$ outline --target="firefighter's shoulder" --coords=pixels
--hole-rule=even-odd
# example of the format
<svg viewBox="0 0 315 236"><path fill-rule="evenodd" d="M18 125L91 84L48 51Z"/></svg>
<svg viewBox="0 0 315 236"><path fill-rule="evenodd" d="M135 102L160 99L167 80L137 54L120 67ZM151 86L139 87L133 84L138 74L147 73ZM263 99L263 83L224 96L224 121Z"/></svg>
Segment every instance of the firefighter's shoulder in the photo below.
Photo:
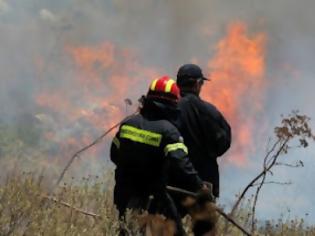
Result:
<svg viewBox="0 0 315 236"><path fill-rule="evenodd" d="M175 125L168 121L164 121L166 122L163 122L163 131L162 131L165 138L171 142L183 142L183 139L178 129Z"/></svg>
<svg viewBox="0 0 315 236"><path fill-rule="evenodd" d="M121 121L121 125L126 124L138 123L142 117L138 112L137 114L136 114L129 116L128 116Z"/></svg>
<svg viewBox="0 0 315 236"><path fill-rule="evenodd" d="M146 131L148 131L160 134L164 138L169 139L180 140L181 135L176 126L169 121L165 119L156 119L152 120L144 118L141 114L138 114L134 116L127 119L121 123L121 126L130 126Z"/></svg>

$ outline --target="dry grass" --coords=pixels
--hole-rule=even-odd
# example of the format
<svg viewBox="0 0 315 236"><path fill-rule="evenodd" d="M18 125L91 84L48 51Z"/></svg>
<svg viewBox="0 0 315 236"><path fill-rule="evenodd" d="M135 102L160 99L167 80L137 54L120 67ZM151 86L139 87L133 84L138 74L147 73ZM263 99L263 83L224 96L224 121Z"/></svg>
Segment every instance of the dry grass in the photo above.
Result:
<svg viewBox="0 0 315 236"><path fill-rule="evenodd" d="M65 184L56 191L53 197L89 212L97 213L101 218L88 216L62 205L46 199L42 197L47 195L49 189L43 185L43 177L30 173L25 173L21 174L15 173L5 179L0 188L0 235L109 235L117 235L120 223L117 219L117 212L112 203L112 187L113 185L111 177L93 177L83 178L79 181L74 179L71 183ZM271 221L260 227L258 231L260 235L315 235L315 227L306 227L303 220L283 221L280 218L279 222ZM220 217L218 222L217 235L242 235L238 230L230 225L226 228L225 221ZM140 235L138 223L133 219L136 219L129 213L124 227L130 235ZM237 216L238 220L243 226L248 226L250 219L245 203ZM190 232L191 221L189 217L184 218L185 229Z"/></svg>
<svg viewBox="0 0 315 236"><path fill-rule="evenodd" d="M136 218L131 213L127 213L127 219L125 223L119 222L117 212L112 203L112 195L113 179L111 174L99 178L90 176L86 178L78 179L70 176L82 176L96 170L104 170L99 162L93 161L89 158L83 158L74 163L63 180L67 183L58 188L52 198L88 212L94 213L102 217L88 216L66 206L46 198L61 172L60 168L65 162L54 153L56 143L43 142L41 130L35 127L0 124L0 164L1 168L0 181L0 236L7 235L117 235L121 225L129 235L140 235L138 220L142 223L147 221L158 220L163 226L164 220L152 218ZM288 236L315 235L315 226L307 226L302 219L286 220L281 219L262 223L255 223L256 235L284 235ZM315 138L307 123L310 119L293 111L293 115L283 119L281 126L276 128L276 136L281 140L295 137L302 147L307 147L308 143L306 140ZM246 229L250 229L253 215L252 202L242 200L242 204L234 214L236 220ZM217 235L243 235L238 229L228 223L220 216L216 227ZM194 222L189 216L184 219L185 230L191 235L191 229ZM15 167L20 166L23 170L32 170L44 169L43 174L24 173ZM285 145L285 154L290 146ZM215 217L210 214L205 216L211 218ZM200 217L199 213L192 217ZM16 170L10 173L11 169Z"/></svg>
<svg viewBox="0 0 315 236"><path fill-rule="evenodd" d="M92 178L82 179L81 186L79 187L73 184L66 184L58 190L54 197L60 200L68 203L76 207L89 210L102 216L101 219L90 217L45 199L43 196L47 194L47 189L41 185L41 179L29 173L10 177L0 189L0 229L1 235L106 235L116 235L118 227L117 214L112 204L111 193L111 189L106 187L105 183Z"/></svg>

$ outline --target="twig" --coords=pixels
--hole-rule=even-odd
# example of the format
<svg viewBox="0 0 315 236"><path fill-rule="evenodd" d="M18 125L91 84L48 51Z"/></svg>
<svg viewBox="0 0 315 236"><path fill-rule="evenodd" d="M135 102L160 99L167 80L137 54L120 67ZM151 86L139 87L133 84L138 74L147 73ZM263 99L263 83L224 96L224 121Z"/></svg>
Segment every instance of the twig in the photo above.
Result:
<svg viewBox="0 0 315 236"><path fill-rule="evenodd" d="M282 140L280 137L274 144L272 147L267 153L264 158L263 166L265 167L270 165L273 162L275 155L271 156L271 159L270 156L274 151L275 149L278 145L279 144L280 144ZM270 169L266 171L270 171L272 175L273 175L273 174ZM281 153L280 151L279 155Z"/></svg>
<svg viewBox="0 0 315 236"><path fill-rule="evenodd" d="M221 209L216 206L215 207L216 211L228 221L231 223L244 233L245 235L250 236L252 235L248 232L232 218L229 216ZM183 189L171 186L166 186L167 190L174 192L182 193L195 198L197 197L197 194L193 192L188 191Z"/></svg>
<svg viewBox="0 0 315 236"><path fill-rule="evenodd" d="M235 220L228 215L221 209L216 207L216 211L228 221L231 223L244 233L244 234L248 236L252 236L252 234L250 233L236 222Z"/></svg>
<svg viewBox="0 0 315 236"><path fill-rule="evenodd" d="M267 175L265 174L268 172L264 172L266 173L264 174L261 182L257 188L256 191L253 204L252 209L252 220L251 233L254 234L255 230L255 215L257 202L259 194L260 190L261 192L262 186L263 186Z"/></svg>
<svg viewBox="0 0 315 236"><path fill-rule="evenodd" d="M262 180L256 190L254 199L252 207L252 222L251 233L254 234L255 230L255 214L258 197L261 190L265 182L267 175L268 171L277 163L277 160L279 156L286 146L290 138L288 137L287 137L282 144L276 153L277 154L274 154L270 160L271 162L268 166L267 163L267 157L268 159L267 155L264 160L264 167L261 177L262 175Z"/></svg>
<svg viewBox="0 0 315 236"><path fill-rule="evenodd" d="M243 199L248 190L254 185L256 181L262 177L265 173L265 172L269 171L272 166L269 168L265 169L261 172L251 181L250 182L244 189L237 200L232 209L230 213L231 216L233 216L242 199ZM279 144L281 140L279 139L273 146L266 155L264 159L266 163L267 158L270 156L270 155L275 149L278 144ZM284 145L283 146L284 148Z"/></svg>
<svg viewBox="0 0 315 236"><path fill-rule="evenodd" d="M66 202L62 201L59 200L53 197L47 196L42 196L43 198L54 202L58 204L62 205L75 211L83 214L89 216L97 218L103 218L99 215L91 212L88 212L80 208L75 207Z"/></svg>
<svg viewBox="0 0 315 236"><path fill-rule="evenodd" d="M271 181L267 181L269 182L265 182L262 184L270 184L285 185L290 185L293 183L291 181L287 182L283 182ZM260 183L256 183L251 186L255 187L253 186L258 186L262 183L261 182Z"/></svg>
<svg viewBox="0 0 315 236"><path fill-rule="evenodd" d="M126 118L116 124L103 133L103 134L94 140L93 142L77 151L70 159L61 173L54 187L53 187L51 192L53 192L58 185L59 185L63 178L66 172L69 168L75 159L75 158L79 157L79 155L87 150L98 143L108 134L113 130L119 126L124 120L134 115L139 111L137 111L135 112Z"/></svg>
<svg viewBox="0 0 315 236"><path fill-rule="evenodd" d="M279 162L276 162L275 165L282 166L290 167L293 168L304 167L304 165L302 161L301 160L295 164L291 164Z"/></svg>

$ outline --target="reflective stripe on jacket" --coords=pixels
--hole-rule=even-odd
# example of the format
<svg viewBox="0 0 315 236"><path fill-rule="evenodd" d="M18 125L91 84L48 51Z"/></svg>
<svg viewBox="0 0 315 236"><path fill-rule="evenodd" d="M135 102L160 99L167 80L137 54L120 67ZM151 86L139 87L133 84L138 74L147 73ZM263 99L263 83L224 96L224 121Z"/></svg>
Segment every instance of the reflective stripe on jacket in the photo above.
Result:
<svg viewBox="0 0 315 236"><path fill-rule="evenodd" d="M188 149L182 141L180 134L175 126L166 120L158 119L149 119L139 114L122 123L112 143L110 156L112 161L116 164L116 168L115 175L116 185L121 185L128 186L134 190L143 193L148 193L164 191L167 183L168 176L169 171L174 172L182 179L197 190L203 185L201 181L189 160L188 155Z"/></svg>

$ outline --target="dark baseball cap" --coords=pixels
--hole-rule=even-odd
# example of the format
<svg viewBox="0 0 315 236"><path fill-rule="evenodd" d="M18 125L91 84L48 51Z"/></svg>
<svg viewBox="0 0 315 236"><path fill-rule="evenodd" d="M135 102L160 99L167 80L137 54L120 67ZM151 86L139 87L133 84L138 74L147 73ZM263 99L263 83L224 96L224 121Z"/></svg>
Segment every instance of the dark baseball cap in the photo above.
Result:
<svg viewBox="0 0 315 236"><path fill-rule="evenodd" d="M177 75L177 83L178 85L182 85L193 81L196 80L200 79L208 81L210 80L204 76L201 69L198 65L192 64L183 64L179 69Z"/></svg>

